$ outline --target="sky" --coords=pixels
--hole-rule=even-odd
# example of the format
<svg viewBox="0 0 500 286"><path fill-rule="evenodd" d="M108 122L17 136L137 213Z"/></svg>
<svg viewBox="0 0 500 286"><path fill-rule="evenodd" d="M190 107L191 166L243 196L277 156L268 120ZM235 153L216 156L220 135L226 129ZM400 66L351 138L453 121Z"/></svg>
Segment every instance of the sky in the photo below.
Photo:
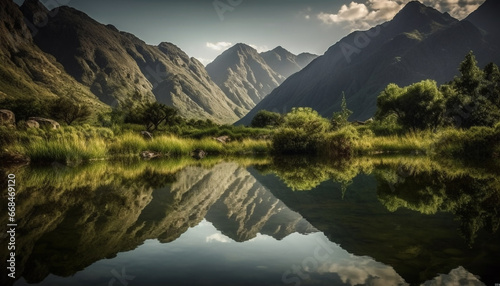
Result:
<svg viewBox="0 0 500 286"><path fill-rule="evenodd" d="M226 49L237 43L246 43L261 52L280 46L295 54L306 52L321 55L332 45L354 30L364 30L389 20L411 0L250 0L177 0L173 1L157 0L40 0L48 9L63 5L68 5L84 12L99 22L116 26L119 30L132 33L150 45L157 45L162 42L170 42L178 46L189 55L196 58L206 65ZM447 12L459 20L464 18L486 0L418 0L442 12ZM24 0L14 0L18 5Z"/></svg>

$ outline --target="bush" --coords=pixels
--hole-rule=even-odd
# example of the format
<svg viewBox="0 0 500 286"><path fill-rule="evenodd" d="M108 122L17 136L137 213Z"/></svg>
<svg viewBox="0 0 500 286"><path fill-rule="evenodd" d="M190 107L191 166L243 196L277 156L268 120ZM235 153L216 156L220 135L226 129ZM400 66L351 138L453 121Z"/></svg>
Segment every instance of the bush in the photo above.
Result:
<svg viewBox="0 0 500 286"><path fill-rule="evenodd" d="M280 126L283 122L283 118L281 114L275 112L271 112L266 110L260 110L254 117L252 120L251 125L253 127L261 128L272 127L276 127Z"/></svg>
<svg viewBox="0 0 500 286"><path fill-rule="evenodd" d="M471 129L466 131L456 130L446 130L441 136L436 145L436 151L439 155L452 156L459 156L465 158L483 158L500 157L500 128L476 127L472 127Z"/></svg>
<svg viewBox="0 0 500 286"><path fill-rule="evenodd" d="M315 136L307 134L303 129L282 128L274 134L272 142L272 149L274 153L283 154L312 154L317 153L318 145L318 135Z"/></svg>
<svg viewBox="0 0 500 286"><path fill-rule="evenodd" d="M353 155L353 148L355 140L359 139L359 135L356 129L352 126L348 126L343 128L338 131L330 133L326 135L322 142L321 152L328 156L339 157L349 157Z"/></svg>

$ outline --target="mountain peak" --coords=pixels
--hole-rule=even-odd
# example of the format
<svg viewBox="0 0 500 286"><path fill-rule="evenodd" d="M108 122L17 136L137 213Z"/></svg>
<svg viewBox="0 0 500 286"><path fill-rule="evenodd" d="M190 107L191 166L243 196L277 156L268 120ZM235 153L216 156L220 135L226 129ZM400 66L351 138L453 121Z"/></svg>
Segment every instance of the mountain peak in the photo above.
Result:
<svg viewBox="0 0 500 286"><path fill-rule="evenodd" d="M399 17L413 17L416 15L424 15L428 17L446 17L446 14L444 14L440 12L433 8L427 6L423 4L418 1L412 1L408 3L401 9L395 17L394 19L398 18Z"/></svg>
<svg viewBox="0 0 500 286"><path fill-rule="evenodd" d="M452 17L447 13L442 13L431 7L426 6L418 1L411 1L404 8L400 10L390 23L398 30L403 31L408 31L417 30L426 33L433 32L441 27L445 27L459 20Z"/></svg>
<svg viewBox="0 0 500 286"><path fill-rule="evenodd" d="M273 51L278 53L283 52L290 52L281 46L278 46L271 51Z"/></svg>
<svg viewBox="0 0 500 286"><path fill-rule="evenodd" d="M242 51L248 53L256 53L257 51L252 47L246 44L242 43L238 43L233 46L234 47L229 48L229 50L237 50Z"/></svg>

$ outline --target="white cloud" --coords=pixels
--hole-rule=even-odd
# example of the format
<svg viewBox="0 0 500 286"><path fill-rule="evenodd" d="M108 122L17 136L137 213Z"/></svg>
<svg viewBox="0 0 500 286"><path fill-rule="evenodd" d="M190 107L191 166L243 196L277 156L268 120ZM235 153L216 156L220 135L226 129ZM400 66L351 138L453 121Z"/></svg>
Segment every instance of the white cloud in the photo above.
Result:
<svg viewBox="0 0 500 286"><path fill-rule="evenodd" d="M370 258L366 257L361 257L353 256L348 259L338 261L334 263L330 262L327 262L320 266L318 270L319 273L337 273L342 281L346 284L354 286L355 285L391 286L394 285L407 285L401 276L399 276L393 268L377 262Z"/></svg>
<svg viewBox="0 0 500 286"><path fill-rule="evenodd" d="M206 45L206 47L217 51L221 51L226 49L232 46L232 43L228 42L219 42L215 43L207 42Z"/></svg>
<svg viewBox="0 0 500 286"><path fill-rule="evenodd" d="M322 12L317 14L317 18L325 24L343 24L352 30L366 29L390 20L411 0L365 0L364 3L351 2L349 5L344 5L335 13L330 13ZM447 12L452 16L460 20L464 18L480 6L486 0L418 0L426 5L434 8L442 12Z"/></svg>
<svg viewBox="0 0 500 286"><path fill-rule="evenodd" d="M354 2L352 2L348 5L343 5L340 9L337 14L329 14L321 12L318 16L320 20L327 24L335 23L348 22L354 22L364 18L370 13L366 5Z"/></svg>
<svg viewBox="0 0 500 286"><path fill-rule="evenodd" d="M249 46L257 50L258 53L261 53L267 51L271 50L265 45L261 46L259 46L251 44L249 44Z"/></svg>
<svg viewBox="0 0 500 286"><path fill-rule="evenodd" d="M226 236L223 235L219 233L216 233L211 235L207 237L206 238L206 242L209 243L214 242L227 243L231 242L231 239Z"/></svg>
<svg viewBox="0 0 500 286"><path fill-rule="evenodd" d="M481 286L485 285L474 275L461 266L457 267L459 268L454 269L447 275L442 274L432 280L427 281L421 286L429 286L450 285L458 285Z"/></svg>
<svg viewBox="0 0 500 286"><path fill-rule="evenodd" d="M472 12L478 8L479 6L485 2L485 0L419 0L424 4L433 7L438 10L442 12L447 12L454 17L460 20L468 16Z"/></svg>

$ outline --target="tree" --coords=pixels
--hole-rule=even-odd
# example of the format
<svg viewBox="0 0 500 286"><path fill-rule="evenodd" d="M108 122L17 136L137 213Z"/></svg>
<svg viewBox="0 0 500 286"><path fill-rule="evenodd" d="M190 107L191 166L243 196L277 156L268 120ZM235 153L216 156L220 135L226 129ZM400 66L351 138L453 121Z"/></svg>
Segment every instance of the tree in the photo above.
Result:
<svg viewBox="0 0 500 286"><path fill-rule="evenodd" d="M500 119L500 72L498 68L495 64L491 63L486 66L483 71L478 66L472 51L465 58L460 67L460 77L455 78L451 85L454 92L446 92L446 109L447 121L458 127L465 128L469 128L475 126L494 126Z"/></svg>
<svg viewBox="0 0 500 286"><path fill-rule="evenodd" d="M266 110L260 110L254 117L252 120L251 125L253 127L261 128L270 127L276 127L280 126L283 122L283 116L280 114L275 112L271 112Z"/></svg>
<svg viewBox="0 0 500 286"><path fill-rule="evenodd" d="M68 98L59 98L52 103L51 112L52 115L55 119L62 120L69 125L76 121L82 121L88 118L92 113L90 109L87 105L76 103L75 101Z"/></svg>
<svg viewBox="0 0 500 286"><path fill-rule="evenodd" d="M128 121L143 124L148 131L152 131L157 130L159 126L163 123L172 121L176 117L178 113L177 109L158 102L152 102L154 103L149 103L142 107L138 107L131 111L128 117Z"/></svg>
<svg viewBox="0 0 500 286"><path fill-rule="evenodd" d="M386 117L390 114L395 114L398 118L401 117L403 112L398 104L398 99L405 90L404 88L400 88L397 84L391 83L381 92L377 99L377 111L375 117L377 120L381 120Z"/></svg>
<svg viewBox="0 0 500 286"><path fill-rule="evenodd" d="M333 113L331 121L332 129L336 130L340 129L349 125L349 123L348 119L353 112L347 108L347 105L345 95L343 91L342 96L341 111Z"/></svg>
<svg viewBox="0 0 500 286"><path fill-rule="evenodd" d="M430 128L436 128L442 123L445 110L445 102L443 94L439 90L435 81L429 80L425 80L403 88L401 88L394 84L388 85L384 91L379 96L377 100L378 109L377 114L378 119L384 118L390 114L396 114L398 121L403 127L414 130Z"/></svg>
<svg viewBox="0 0 500 286"><path fill-rule="evenodd" d="M472 51L470 51L460 65L459 69L461 76L455 79L455 86L461 91L466 94L470 96L474 96L477 92L483 78L483 73L481 69L477 65L477 61Z"/></svg>

